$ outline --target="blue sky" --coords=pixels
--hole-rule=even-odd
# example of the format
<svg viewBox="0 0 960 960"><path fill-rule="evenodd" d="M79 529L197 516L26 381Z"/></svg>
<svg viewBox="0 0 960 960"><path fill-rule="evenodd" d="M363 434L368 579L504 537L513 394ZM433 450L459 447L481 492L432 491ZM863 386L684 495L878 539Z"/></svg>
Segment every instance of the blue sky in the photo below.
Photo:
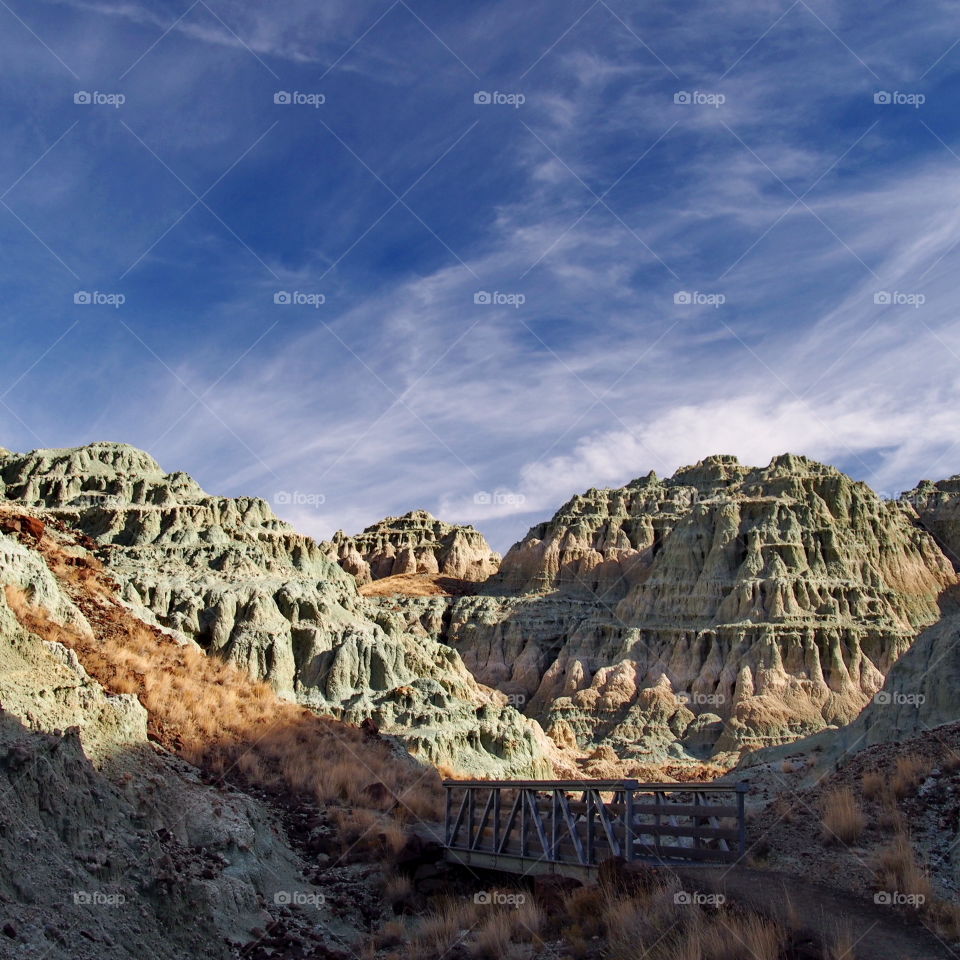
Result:
<svg viewBox="0 0 960 960"><path fill-rule="evenodd" d="M720 451L757 464L787 450L830 461L886 493L959 472L960 122L957 116L960 16L954 3L761 2L628 4L615 0L452 4L420 0L251 3L244 0L1 0L2 139L0 143L1 445L19 450L111 439L144 446L169 470L187 469L212 493L264 495L281 515L319 537L417 507L479 526L501 550L575 492L677 467Z"/></svg>

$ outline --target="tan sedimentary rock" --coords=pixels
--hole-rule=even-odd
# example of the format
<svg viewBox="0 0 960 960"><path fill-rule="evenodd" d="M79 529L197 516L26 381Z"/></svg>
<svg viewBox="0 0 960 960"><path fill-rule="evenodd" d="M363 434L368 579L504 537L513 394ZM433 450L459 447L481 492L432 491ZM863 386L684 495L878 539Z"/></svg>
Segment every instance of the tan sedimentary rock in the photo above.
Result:
<svg viewBox="0 0 960 960"><path fill-rule="evenodd" d="M664 480L651 474L617 490L592 490L573 499L506 554L500 572L483 586L483 596L453 600L445 635L480 681L526 700L526 712L565 740L571 730L582 748L611 744L622 757L700 759L793 740L829 725L849 723L880 688L888 671L922 628L938 619L937 596L956 581L952 567L931 536L911 522L908 512L831 467L786 454L764 468L743 467L732 457L711 457Z"/></svg>
<svg viewBox="0 0 960 960"><path fill-rule="evenodd" d="M851 755L868 747L923 734L935 735L936 727L960 721L960 588L954 587L940 597L941 619L922 631L907 651L890 669L882 686L852 723L839 729L828 731L796 745L797 750L809 752L816 762L812 776L843 762ZM934 483L925 481L903 495L897 503L908 517L931 533L957 568L960 564L960 476ZM755 763L777 762L778 751L764 751L749 760Z"/></svg>
<svg viewBox="0 0 960 960"><path fill-rule="evenodd" d="M400 517L388 517L352 537L339 530L331 540L320 544L327 558L337 562L361 584L388 577L406 574L441 574L462 580L483 581L498 569L500 556L494 552L481 534L471 526L452 525L436 518L425 510L414 510Z"/></svg>

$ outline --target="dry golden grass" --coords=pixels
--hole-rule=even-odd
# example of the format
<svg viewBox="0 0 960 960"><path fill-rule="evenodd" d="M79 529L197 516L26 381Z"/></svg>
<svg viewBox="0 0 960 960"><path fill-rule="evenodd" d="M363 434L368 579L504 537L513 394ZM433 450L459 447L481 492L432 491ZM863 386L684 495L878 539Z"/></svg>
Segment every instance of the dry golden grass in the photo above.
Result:
<svg viewBox="0 0 960 960"><path fill-rule="evenodd" d="M26 628L44 639L58 641L75 651L86 670L110 692L135 694L148 712L148 731L156 740L214 776L240 775L249 783L268 788L288 789L324 805L343 803L357 810L388 812L401 819L436 818L440 811L441 782L434 771L421 771L396 759L387 745L365 735L360 729L278 698L269 685L194 647L180 645L147 625L110 599L97 604L76 596L94 627L95 639L53 621L43 608L31 606L22 592L6 586L6 600ZM388 846L397 846L397 835L389 836Z"/></svg>
<svg viewBox="0 0 960 960"><path fill-rule="evenodd" d="M857 942L852 932L848 929L844 929L837 932L829 945L828 952L826 960L856 960L855 947Z"/></svg>
<svg viewBox="0 0 960 960"><path fill-rule="evenodd" d="M359 594L369 597L410 596L414 597L435 596L463 596L476 594L478 585L476 582L458 579L440 574L399 574L370 582L359 587Z"/></svg>
<svg viewBox="0 0 960 960"><path fill-rule="evenodd" d="M852 790L847 787L838 787L828 792L824 798L823 805L822 836L826 842L848 844L853 843L861 836L866 824L865 817Z"/></svg>
<svg viewBox="0 0 960 960"><path fill-rule="evenodd" d="M861 783L861 787L864 797L871 800L877 800L884 794L887 788L887 779L884 775L877 771L868 771L863 774Z"/></svg>
<svg viewBox="0 0 960 960"><path fill-rule="evenodd" d="M955 942L960 939L960 904L939 900L935 900L928 906L927 915L936 928L941 937L950 942Z"/></svg>
<svg viewBox="0 0 960 960"><path fill-rule="evenodd" d="M476 905L469 901L456 901L447 899L439 902L429 914L420 921L413 934L407 955L415 960L426 960L443 955L462 939L461 931L472 929L476 922Z"/></svg>
<svg viewBox="0 0 960 960"><path fill-rule="evenodd" d="M391 874L386 880L384 884L383 893L384 899L392 906L402 903L410 898L413 894L414 890L411 878L402 874Z"/></svg>
<svg viewBox="0 0 960 960"><path fill-rule="evenodd" d="M933 764L928 758L915 755L905 755L897 758L896 764L891 783L894 796L898 799L903 799L913 794L932 768Z"/></svg>
<svg viewBox="0 0 960 960"><path fill-rule="evenodd" d="M779 925L756 914L745 914L734 913L718 918L704 927L698 938L704 960L742 960L745 956L757 960L779 960L786 942L786 933Z"/></svg>
<svg viewBox="0 0 960 960"><path fill-rule="evenodd" d="M875 883L879 890L891 893L899 893L914 897L923 897L922 903L931 903L933 899L933 892L929 877L917 862L911 842L906 833L900 833L894 839L892 843L877 855L875 866Z"/></svg>

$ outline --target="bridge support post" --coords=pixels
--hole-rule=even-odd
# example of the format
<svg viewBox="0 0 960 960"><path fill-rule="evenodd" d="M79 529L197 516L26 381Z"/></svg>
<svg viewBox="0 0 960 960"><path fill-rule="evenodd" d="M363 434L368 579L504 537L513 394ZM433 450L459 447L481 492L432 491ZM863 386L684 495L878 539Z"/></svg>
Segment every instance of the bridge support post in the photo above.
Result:
<svg viewBox="0 0 960 960"><path fill-rule="evenodd" d="M452 786L445 784L445 822L444 829L445 845L449 846L452 842L451 829L451 816L452 794Z"/></svg>
<svg viewBox="0 0 960 960"><path fill-rule="evenodd" d="M746 853L746 830L745 807L745 799L746 795L749 790L749 782L739 782L736 788L737 803L738 837L738 857L743 858Z"/></svg>

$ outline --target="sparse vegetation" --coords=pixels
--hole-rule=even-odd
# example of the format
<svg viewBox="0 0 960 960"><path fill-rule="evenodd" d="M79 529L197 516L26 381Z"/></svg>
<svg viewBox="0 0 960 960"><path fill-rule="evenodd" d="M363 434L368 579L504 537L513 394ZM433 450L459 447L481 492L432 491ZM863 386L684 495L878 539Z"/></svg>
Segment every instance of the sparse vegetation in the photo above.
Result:
<svg viewBox="0 0 960 960"><path fill-rule="evenodd" d="M827 792L823 802L822 832L825 842L848 844L856 842L860 837L866 825L866 820L853 792L849 787L839 787Z"/></svg>
<svg viewBox="0 0 960 960"><path fill-rule="evenodd" d="M258 787L287 789L326 805L348 804L354 829L366 810L381 816L366 817L365 829L381 834L390 830L382 815L392 814L392 820L437 816L441 791L437 773L399 761L385 744L356 728L278 698L269 685L194 647L180 644L145 624L109 599L87 611L97 626L95 638L53 621L42 608L31 605L24 594L7 586L7 602L27 628L45 639L59 641L76 652L85 668L110 692L135 694L149 713L148 732L158 741L215 777L239 776ZM384 838L387 848L396 848L400 835L394 830ZM87 568L67 567L83 571L84 582L91 580Z"/></svg>
<svg viewBox="0 0 960 960"><path fill-rule="evenodd" d="M922 897L921 905L933 901L933 891L928 875L919 867L909 836L905 833L900 833L894 838L893 842L879 853L876 860L876 885L879 890L890 893L897 893L912 897Z"/></svg>
<svg viewBox="0 0 960 960"><path fill-rule="evenodd" d="M528 895L505 890L491 891L481 904L469 898L442 900L429 915L412 925L407 933L408 948L395 954L416 960L438 960L445 956L466 954L478 960L527 957L548 940L561 944L560 956L583 959L605 957L621 960L641 955L647 960L740 960L748 956L755 960L781 960L787 939L786 931L777 923L734 906L702 905L676 899L677 881L660 877L651 888L629 895L601 886L580 887L565 897L551 916Z"/></svg>
<svg viewBox="0 0 960 960"><path fill-rule="evenodd" d="M926 757L915 755L898 756L892 779L892 789L894 796L898 799L903 799L913 794L932 768L932 762Z"/></svg>
<svg viewBox="0 0 960 960"><path fill-rule="evenodd" d="M887 779L878 771L869 771L863 774L861 785L862 791L865 798L871 800L876 800L880 798L887 788Z"/></svg>

